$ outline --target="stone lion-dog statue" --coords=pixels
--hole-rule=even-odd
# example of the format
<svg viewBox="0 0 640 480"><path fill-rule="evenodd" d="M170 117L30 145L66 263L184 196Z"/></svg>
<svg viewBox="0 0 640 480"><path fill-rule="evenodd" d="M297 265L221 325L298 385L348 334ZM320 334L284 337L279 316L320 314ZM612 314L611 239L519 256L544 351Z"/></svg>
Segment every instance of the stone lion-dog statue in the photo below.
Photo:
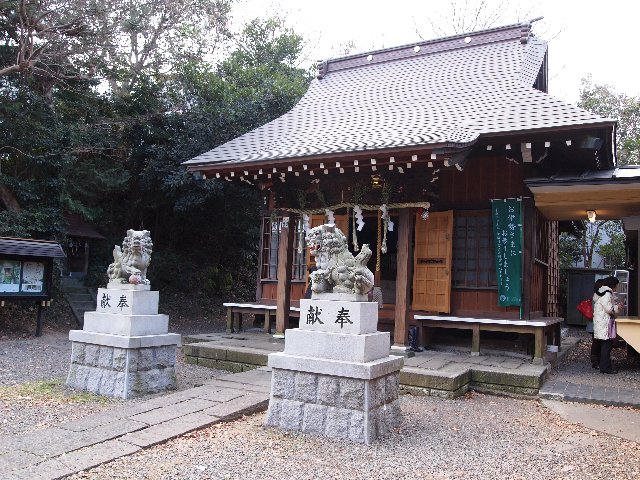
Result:
<svg viewBox="0 0 640 480"><path fill-rule="evenodd" d="M146 276L148 267L150 263L153 244L148 230L144 230L140 231L129 229L126 236L123 241L121 249L117 244L113 251L114 262L109 265L107 272L110 282L119 283L141 284L148 285L151 283Z"/></svg>
<svg viewBox="0 0 640 480"><path fill-rule="evenodd" d="M306 242L311 255L315 255L317 270L310 274L312 293L340 293L364 295L370 291L374 283L374 274L365 266L373 254L367 244L363 244L359 254L355 257L348 251L346 238L340 229L333 225L325 225L327 224L311 228L306 235Z"/></svg>

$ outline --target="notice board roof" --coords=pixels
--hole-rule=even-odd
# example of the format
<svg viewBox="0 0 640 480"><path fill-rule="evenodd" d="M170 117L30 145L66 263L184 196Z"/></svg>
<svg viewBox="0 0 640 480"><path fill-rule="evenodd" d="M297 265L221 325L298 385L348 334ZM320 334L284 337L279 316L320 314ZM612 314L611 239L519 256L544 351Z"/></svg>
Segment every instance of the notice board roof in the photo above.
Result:
<svg viewBox="0 0 640 480"><path fill-rule="evenodd" d="M58 242L52 241L4 237L0 237L0 255L13 255L39 257L59 258L66 257L65 253Z"/></svg>

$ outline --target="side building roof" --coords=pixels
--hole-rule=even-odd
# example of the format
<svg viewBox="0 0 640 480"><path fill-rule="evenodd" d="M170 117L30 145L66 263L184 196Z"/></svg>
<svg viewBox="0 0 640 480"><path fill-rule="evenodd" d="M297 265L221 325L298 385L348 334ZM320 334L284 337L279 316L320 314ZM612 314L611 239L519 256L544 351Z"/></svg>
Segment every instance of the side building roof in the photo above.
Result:
<svg viewBox="0 0 640 480"><path fill-rule="evenodd" d="M24 256L39 257L62 258L66 257L65 253L58 242L52 241L5 237L0 237L0 255L11 255Z"/></svg>
<svg viewBox="0 0 640 480"><path fill-rule="evenodd" d="M183 163L192 170L212 170L282 162L290 163L315 157L357 154L382 150L426 148L465 148L484 136L550 131L590 127L614 127L615 121L601 117L555 98L544 92L546 81L546 42L533 36L530 24L526 23L455 36L326 61L319 64L319 74L297 105L283 116Z"/></svg>

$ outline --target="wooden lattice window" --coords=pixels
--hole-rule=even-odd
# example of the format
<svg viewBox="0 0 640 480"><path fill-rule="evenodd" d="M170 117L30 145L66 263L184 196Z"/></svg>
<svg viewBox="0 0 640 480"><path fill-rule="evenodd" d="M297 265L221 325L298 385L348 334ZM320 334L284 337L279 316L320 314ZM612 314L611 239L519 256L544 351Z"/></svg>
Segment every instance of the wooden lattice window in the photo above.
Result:
<svg viewBox="0 0 640 480"><path fill-rule="evenodd" d="M495 255L491 215L491 211L469 211L465 212L455 212L454 217L453 242L453 287L464 288L497 288L497 281L495 267Z"/></svg>
<svg viewBox="0 0 640 480"><path fill-rule="evenodd" d="M550 245L551 247L550 238L552 237L551 224L537 209L534 218L534 223L533 225L534 231L533 256L536 261L540 262L546 266L549 262L550 254Z"/></svg>
<svg viewBox="0 0 640 480"><path fill-rule="evenodd" d="M262 280L277 280L278 259L279 229L282 219L280 215L273 217L263 217L262 228L262 236L261 271L260 275ZM291 246L293 250L292 269L292 280L297 281L305 281L306 275L306 248L303 248L301 253L298 252L298 248L301 231L300 222L296 222L294 240Z"/></svg>

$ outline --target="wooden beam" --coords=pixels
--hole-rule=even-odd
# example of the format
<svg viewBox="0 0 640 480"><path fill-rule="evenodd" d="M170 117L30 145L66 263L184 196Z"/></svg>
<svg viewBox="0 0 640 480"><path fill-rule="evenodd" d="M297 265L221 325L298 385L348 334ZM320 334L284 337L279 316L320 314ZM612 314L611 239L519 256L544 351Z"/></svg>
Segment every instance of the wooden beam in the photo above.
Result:
<svg viewBox="0 0 640 480"><path fill-rule="evenodd" d="M394 346L399 347L408 347L408 328L407 330L410 300L410 287L411 283L413 262L412 253L412 242L414 231L414 224L415 218L411 209L402 209L399 213L397 262L396 293L395 317L394 330Z"/></svg>
<svg viewBox="0 0 640 480"><path fill-rule="evenodd" d="M536 224L536 214L533 199L524 197L522 201L522 213L523 243L522 247L523 251L522 258L522 299L521 310L523 319L531 319L531 295L532 281L533 247Z"/></svg>
<svg viewBox="0 0 640 480"><path fill-rule="evenodd" d="M265 219L266 213L262 212L260 216L260 236L258 252L258 261L257 263L258 265L256 273L256 292L255 301L259 302L262 297L262 276L263 258L264 238L265 234L264 230L265 224Z"/></svg>
<svg viewBox="0 0 640 480"><path fill-rule="evenodd" d="M289 321L290 305L293 250L292 246L294 241L295 225L295 217L292 215L288 217L284 217L280 229L278 251L277 287L276 302L276 335L283 335L285 331L289 326Z"/></svg>

